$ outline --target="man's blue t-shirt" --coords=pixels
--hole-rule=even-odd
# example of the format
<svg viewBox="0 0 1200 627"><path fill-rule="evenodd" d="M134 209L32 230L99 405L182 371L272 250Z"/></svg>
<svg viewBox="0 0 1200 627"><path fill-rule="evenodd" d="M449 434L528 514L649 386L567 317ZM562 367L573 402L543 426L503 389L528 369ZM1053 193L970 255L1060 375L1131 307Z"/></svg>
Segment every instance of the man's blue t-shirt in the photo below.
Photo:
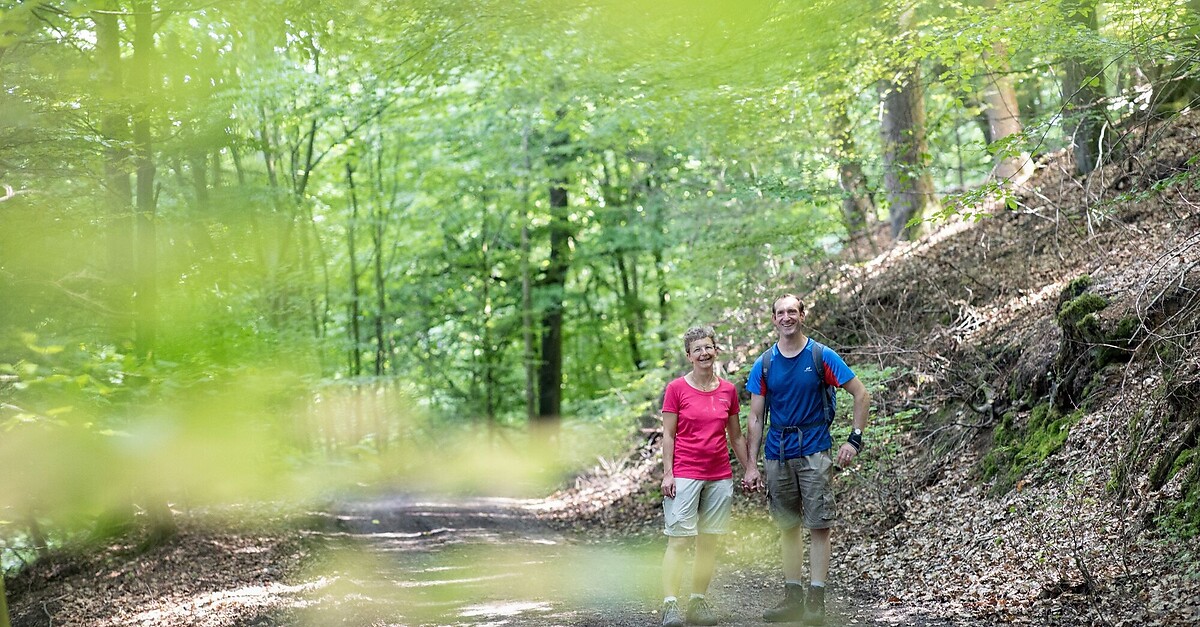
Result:
<svg viewBox="0 0 1200 627"><path fill-rule="evenodd" d="M783 427L800 427L801 438L789 431L784 441L784 460L832 449L832 439L823 414L823 405L820 395L818 374L814 368L812 348L813 341L810 337L803 350L791 359L780 354L777 344L771 347L772 357L767 381L770 418L765 437L765 455L767 459L780 459L780 443ZM839 355L831 349L825 348L822 355L824 364L824 381L831 386L841 387L856 376ZM753 394L762 395L762 355L754 363L749 375L746 388Z"/></svg>

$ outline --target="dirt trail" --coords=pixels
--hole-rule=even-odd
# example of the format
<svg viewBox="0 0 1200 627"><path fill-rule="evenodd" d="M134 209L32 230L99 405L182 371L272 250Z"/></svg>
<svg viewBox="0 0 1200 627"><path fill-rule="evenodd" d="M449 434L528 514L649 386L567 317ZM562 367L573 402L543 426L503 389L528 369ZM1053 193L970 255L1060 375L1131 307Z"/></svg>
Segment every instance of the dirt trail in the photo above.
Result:
<svg viewBox="0 0 1200 627"><path fill-rule="evenodd" d="M330 519L332 530L323 533L332 549L306 577L312 586L303 608L288 610L256 625L522 625L639 626L660 624L658 582L662 545L652 542L634 546L615 541L591 542L556 531L533 515L534 502L492 498L452 500L401 496L340 504ZM723 618L721 625L762 625L761 613L778 598L778 577L764 571L735 570L725 565L710 588L710 598ZM919 614L914 608L892 607L832 587L828 601L829 625L952 625L956 623Z"/></svg>

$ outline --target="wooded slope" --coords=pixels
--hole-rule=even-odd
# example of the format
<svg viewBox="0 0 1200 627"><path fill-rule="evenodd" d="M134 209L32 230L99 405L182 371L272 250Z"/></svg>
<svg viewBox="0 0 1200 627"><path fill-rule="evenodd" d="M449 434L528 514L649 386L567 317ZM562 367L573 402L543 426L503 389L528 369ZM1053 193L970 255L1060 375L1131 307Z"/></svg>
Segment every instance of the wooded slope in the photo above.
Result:
<svg viewBox="0 0 1200 627"><path fill-rule="evenodd" d="M1125 157L1083 179L1074 176L1069 154L1051 155L1016 198L1020 207L980 221L956 224L860 268L846 268L842 282L818 297L816 337L846 349L851 363L872 363L895 370L876 399L879 409L872 450L844 500L852 533L842 535L839 564L855 580L897 600L924 602L980 618L1062 624L1193 624L1200 616L1200 591L1193 557L1200 528L1200 484L1194 454L1200 422L1200 295L1200 194L1195 183L1200 125L1193 114L1135 131L1124 144Z"/></svg>
<svg viewBox="0 0 1200 627"><path fill-rule="evenodd" d="M946 225L920 240L863 264L813 270L837 278L809 296L812 335L842 352L874 389L875 412L864 455L840 478L843 530L835 536L835 579L847 594L910 607L969 624L1193 624L1200 619L1200 584L1194 564L1200 521L1200 490L1194 453L1200 421L1200 308L1200 193L1194 156L1200 151L1200 121L1188 114L1163 125L1137 129L1125 143L1126 156L1084 178L1077 177L1067 151L1043 157L1035 176L1016 194L1017 210L982 207L995 215ZM661 515L654 499L661 465L652 442L614 465L560 493L559 517L596 529L655 531ZM736 338L725 367L738 384L772 333L764 306L730 312L722 327ZM733 548L767 557L760 569L773 574L777 556L767 547ZM746 517L763 517L763 504L743 495L737 505ZM742 544L771 540L769 535L739 539ZM848 418L834 436L843 438Z"/></svg>

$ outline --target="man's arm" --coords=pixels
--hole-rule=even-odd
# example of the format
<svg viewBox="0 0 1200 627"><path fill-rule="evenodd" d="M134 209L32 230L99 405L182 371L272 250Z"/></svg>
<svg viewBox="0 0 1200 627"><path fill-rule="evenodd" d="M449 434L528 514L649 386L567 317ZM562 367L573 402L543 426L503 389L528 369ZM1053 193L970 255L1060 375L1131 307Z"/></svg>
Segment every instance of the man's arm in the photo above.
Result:
<svg viewBox="0 0 1200 627"><path fill-rule="evenodd" d="M747 490L756 490L761 487L761 477L758 470L758 459L763 431L763 418L765 407L765 400L762 395L752 394L748 416L746 445L748 462L747 467L747 476L742 483ZM754 477L749 476L750 469L753 469Z"/></svg>
<svg viewBox="0 0 1200 627"><path fill-rule="evenodd" d="M870 396L865 386L856 376L841 387L853 396L853 428L863 431L867 425L870 405ZM848 442L840 447L837 457L837 463L843 467L847 464L858 454L858 449Z"/></svg>
<svg viewBox="0 0 1200 627"><path fill-rule="evenodd" d="M743 436L739 417L736 413L728 416L726 427L727 436L734 453L740 464L744 473L742 484L744 488L752 484L756 484L758 476L757 463L751 459L746 440Z"/></svg>
<svg viewBox="0 0 1200 627"><path fill-rule="evenodd" d="M663 421L662 454L664 469L661 487L663 495L670 498L675 498L675 479L673 475L673 461L678 423L678 417L676 413L668 412L663 412Z"/></svg>

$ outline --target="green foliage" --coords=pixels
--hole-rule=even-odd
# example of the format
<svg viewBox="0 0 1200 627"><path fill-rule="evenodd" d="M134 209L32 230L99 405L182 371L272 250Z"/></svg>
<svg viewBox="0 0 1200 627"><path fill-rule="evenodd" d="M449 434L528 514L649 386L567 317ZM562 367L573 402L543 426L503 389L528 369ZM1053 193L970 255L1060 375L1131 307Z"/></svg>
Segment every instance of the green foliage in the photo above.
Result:
<svg viewBox="0 0 1200 627"><path fill-rule="evenodd" d="M922 409L912 408L892 413L879 413L872 407L869 429L865 437L868 443L869 454L864 456L863 462L866 469L875 470L880 463L885 463L899 454L904 441L902 436L909 432L918 422L922 414ZM874 397L886 393L889 384L902 379L904 371L892 366L880 368L872 364L856 364L853 369L855 373ZM852 423L853 400L845 394L840 394L834 431L836 446L848 433L841 432L842 426Z"/></svg>

